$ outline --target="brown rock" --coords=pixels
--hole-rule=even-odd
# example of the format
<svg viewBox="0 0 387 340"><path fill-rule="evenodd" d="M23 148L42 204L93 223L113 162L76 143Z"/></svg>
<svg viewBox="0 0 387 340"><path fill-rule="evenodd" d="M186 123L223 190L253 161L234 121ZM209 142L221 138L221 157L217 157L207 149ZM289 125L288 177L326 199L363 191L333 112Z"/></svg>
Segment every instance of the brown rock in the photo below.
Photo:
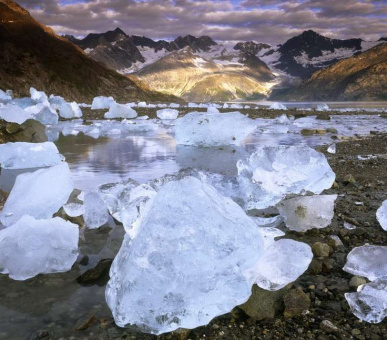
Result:
<svg viewBox="0 0 387 340"><path fill-rule="evenodd" d="M76 331L82 331L87 329L91 326L93 325L96 320L96 316L93 314L91 315L86 315L77 321L75 328Z"/></svg>
<svg viewBox="0 0 387 340"><path fill-rule="evenodd" d="M284 316L288 318L301 315L303 312L308 310L310 306L310 301L309 297L305 294L301 288L297 288L297 289L292 290L285 295L284 298L284 306L285 304Z"/></svg>
<svg viewBox="0 0 387 340"><path fill-rule="evenodd" d="M329 257L330 252L330 248L328 244L320 242L317 242L313 244L312 249L314 255L318 257Z"/></svg>

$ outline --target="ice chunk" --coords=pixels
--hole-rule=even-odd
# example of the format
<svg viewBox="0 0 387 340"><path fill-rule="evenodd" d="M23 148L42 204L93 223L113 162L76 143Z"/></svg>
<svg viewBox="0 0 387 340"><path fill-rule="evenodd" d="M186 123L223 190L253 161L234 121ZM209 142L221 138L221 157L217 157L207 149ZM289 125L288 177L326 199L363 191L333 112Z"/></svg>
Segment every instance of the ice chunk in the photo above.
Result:
<svg viewBox="0 0 387 340"><path fill-rule="evenodd" d="M63 207L64 210L66 214L70 217L76 217L80 216L84 214L85 210L83 203L83 201L78 197L83 193L79 193L79 190L74 190L66 204Z"/></svg>
<svg viewBox="0 0 387 340"><path fill-rule="evenodd" d="M223 105L223 109L225 109L229 108L229 104L225 103Z"/></svg>
<svg viewBox="0 0 387 340"><path fill-rule="evenodd" d="M317 195L313 196L303 196L290 199L281 202L276 206L283 217L287 228L291 230L302 232L312 229L320 229L329 226L334 216L334 206L337 195Z"/></svg>
<svg viewBox="0 0 387 340"><path fill-rule="evenodd" d="M66 221L58 217L51 219L43 219L37 220L30 216L24 215L14 224L4 230L0 230L0 272L4 274L9 274L9 277L15 280L25 280L33 277L39 274L45 274L69 271L76 260L78 255L78 249L79 229L77 225Z"/></svg>
<svg viewBox="0 0 387 340"><path fill-rule="evenodd" d="M274 227L261 227L257 230L261 235L263 239L264 245L264 250L268 249L275 242L275 238L285 236L285 233L281 231L281 230Z"/></svg>
<svg viewBox="0 0 387 340"><path fill-rule="evenodd" d="M31 173L20 174L16 179L15 184L5 204L0 217L1 222L6 226L10 226L18 220L24 215L29 215L39 219L44 219L51 218L67 201L73 189L73 184L70 171L67 163L62 163L49 168L41 169Z"/></svg>
<svg viewBox="0 0 387 340"><path fill-rule="evenodd" d="M210 107L207 108L207 113L219 113L219 110L215 107L210 106Z"/></svg>
<svg viewBox="0 0 387 340"><path fill-rule="evenodd" d="M355 275L367 277L368 279L372 281L379 278L387 277L387 246L381 246L366 245L354 248L347 256L347 261L343 269L345 271Z"/></svg>
<svg viewBox="0 0 387 340"><path fill-rule="evenodd" d="M382 206L377 210L376 215L378 221L382 228L387 231L387 200L385 200L382 204Z"/></svg>
<svg viewBox="0 0 387 340"><path fill-rule="evenodd" d="M157 117L161 119L175 119L178 117L179 111L175 109L166 108L168 109L165 109L157 110Z"/></svg>
<svg viewBox="0 0 387 340"><path fill-rule="evenodd" d="M321 104L318 104L316 110L319 111L328 111L330 110L329 106L325 103Z"/></svg>
<svg viewBox="0 0 387 340"><path fill-rule="evenodd" d="M5 102L10 101L12 100L12 96L11 92L7 91L8 92L4 92L4 91L0 89L0 102Z"/></svg>
<svg viewBox="0 0 387 340"><path fill-rule="evenodd" d="M98 192L89 192L85 194L84 203L84 208L85 210L83 215L86 226L90 229L94 229L98 228L108 222L108 218L109 218L107 209L105 204Z"/></svg>
<svg viewBox="0 0 387 340"><path fill-rule="evenodd" d="M282 115L278 117L275 119L276 123L281 124L291 124L292 122L288 117L286 114L282 114Z"/></svg>
<svg viewBox="0 0 387 340"><path fill-rule="evenodd" d="M345 297L351 309L355 316L364 321L371 323L378 323L382 322L387 315L387 278L382 279L378 279L370 283L363 285L359 287L357 292L351 293L346 293Z"/></svg>
<svg viewBox="0 0 387 340"><path fill-rule="evenodd" d="M188 103L188 108L197 108L198 106L198 104L196 103Z"/></svg>
<svg viewBox="0 0 387 340"><path fill-rule="evenodd" d="M306 271L313 257L313 256L310 246L304 243L288 239L281 239L281 240L274 242L270 247L266 249L263 255L254 267L246 272L249 281L256 284L261 288L272 291L279 290L295 280Z"/></svg>
<svg viewBox="0 0 387 340"><path fill-rule="evenodd" d="M111 104L115 102L113 98L114 97L110 97L98 96L100 97L95 97L93 100L91 108L92 110L103 109L109 109Z"/></svg>
<svg viewBox="0 0 387 340"><path fill-rule="evenodd" d="M336 143L332 144L327 148L327 152L332 154L336 154L336 144L334 144Z"/></svg>
<svg viewBox="0 0 387 340"><path fill-rule="evenodd" d="M147 107L147 103L145 102L139 102L137 105L137 107L142 108Z"/></svg>
<svg viewBox="0 0 387 340"><path fill-rule="evenodd" d="M69 103L65 102L60 105L60 116L67 119L78 118L82 117L82 112L80 108L76 102Z"/></svg>
<svg viewBox="0 0 387 340"><path fill-rule="evenodd" d="M278 102L274 103L269 107L269 109L280 110L287 110L286 106L280 103L276 103Z"/></svg>
<svg viewBox="0 0 387 340"><path fill-rule="evenodd" d="M0 108L0 119L2 119L8 122L12 122L14 123L21 124L25 122L26 120L31 119L33 118L31 114L30 113L23 110L23 109L16 105L10 104L5 105L7 106L1 107Z"/></svg>
<svg viewBox="0 0 387 340"><path fill-rule="evenodd" d="M176 120L175 131L175 136L177 144L207 146L221 146L235 144L239 144L251 133L256 129L256 123L250 119L238 112L215 114L205 114L197 112L192 112Z"/></svg>
<svg viewBox="0 0 387 340"><path fill-rule="evenodd" d="M107 303L112 311L116 324L122 327L134 324L144 331L159 334L181 328L193 328L206 324L213 318L229 311L234 307L246 301L251 293L251 288L242 273L256 263L262 253L262 239L253 221L232 200L223 197L213 188L192 177L188 177L180 181L170 182L162 188L154 199L149 212L142 221L137 235L133 240L127 235L110 271L110 278L106 290Z"/></svg>
<svg viewBox="0 0 387 340"><path fill-rule="evenodd" d="M250 157L247 161L238 161L238 179L242 192L244 192L246 203L245 209L263 209L276 204L285 197L290 194L301 194L309 191L319 195L322 191L331 187L335 179L335 175L328 163L324 155L307 146L284 146L260 146Z"/></svg>
<svg viewBox="0 0 387 340"><path fill-rule="evenodd" d="M66 102L64 98L60 96L56 96L52 94L51 94L48 100L51 107L55 109L59 110L61 105Z"/></svg>
<svg viewBox="0 0 387 340"><path fill-rule="evenodd" d="M37 143L32 143L18 142L16 143L8 143L0 145L0 164L3 169L16 169L35 168L52 166L60 163L64 158L59 152L55 144L51 142Z"/></svg>
<svg viewBox="0 0 387 340"><path fill-rule="evenodd" d="M30 90L31 99L37 102L43 103L48 102L48 98L46 94L42 91L37 91L35 88L31 87Z"/></svg>
<svg viewBox="0 0 387 340"><path fill-rule="evenodd" d="M171 108L179 108L180 106L181 105L176 103L172 103L168 106Z"/></svg>
<svg viewBox="0 0 387 340"><path fill-rule="evenodd" d="M109 111L105 113L104 118L124 118L128 119L129 118L133 118L137 117L137 112L129 106L127 105L119 104L115 102L114 102L112 103L111 103Z"/></svg>
<svg viewBox="0 0 387 340"><path fill-rule="evenodd" d="M52 109L48 106L40 103L32 107L25 109L26 111L31 112L35 120L39 121L40 122L45 125L54 125L58 124L58 122L59 118L55 110Z"/></svg>

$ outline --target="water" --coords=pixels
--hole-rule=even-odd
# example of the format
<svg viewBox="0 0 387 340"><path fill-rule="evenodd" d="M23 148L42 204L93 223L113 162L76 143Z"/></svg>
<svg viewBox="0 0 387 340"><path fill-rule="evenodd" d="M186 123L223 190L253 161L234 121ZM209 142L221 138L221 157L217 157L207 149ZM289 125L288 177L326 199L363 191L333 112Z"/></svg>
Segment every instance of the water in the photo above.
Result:
<svg viewBox="0 0 387 340"><path fill-rule="evenodd" d="M181 168L190 167L236 175L236 161L249 155L259 145L285 145L306 144L312 146L333 144L332 135L343 136L367 135L372 131L387 131L386 120L376 115L370 116L352 116L341 115L333 117L331 121L320 121L313 118L302 118L288 125L277 124L274 120L258 119L259 129L239 147L234 146L221 148L202 148L177 146L173 137L173 125L160 125L158 131L138 132L125 131L117 135L109 136L109 129L120 127L118 123L110 124L99 139L84 135L86 126L79 121L62 123L48 131L54 141L70 166L76 188L89 191L102 184L130 178L143 182L177 171ZM0 339L24 339L43 329L50 331L57 338L62 337L67 338L72 335L77 320L87 313L95 313L97 318L111 315L104 298L105 287L96 285L85 287L79 285L75 280L81 273L94 266L100 259L113 258L119 249L124 233L123 228L110 220L110 226L95 230L81 230L80 255L78 260L71 271L63 274L42 275L23 282L12 281L5 274L0 276ZM0 177L0 190L10 191L17 175L25 170L3 170ZM338 129L338 134L327 133L323 135L302 136L300 132L303 128L330 128ZM78 262L86 254L89 258L89 265L83 266ZM61 132L64 128L78 132L64 136ZM87 333L80 333L78 337L83 338ZM101 126L102 122L90 122Z"/></svg>

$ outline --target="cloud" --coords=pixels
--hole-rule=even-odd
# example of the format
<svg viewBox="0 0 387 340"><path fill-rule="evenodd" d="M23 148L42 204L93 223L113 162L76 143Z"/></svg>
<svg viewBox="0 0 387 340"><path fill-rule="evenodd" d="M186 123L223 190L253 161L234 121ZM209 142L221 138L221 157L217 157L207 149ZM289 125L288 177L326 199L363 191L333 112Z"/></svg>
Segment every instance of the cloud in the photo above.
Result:
<svg viewBox="0 0 387 340"><path fill-rule="evenodd" d="M222 41L245 40L253 40L261 42L280 43L307 29L312 29L327 36L341 39L359 37L370 40L376 39L387 34L387 6L384 0L345 0L290 0L286 1L264 0L146 0L23 0L19 2L38 20L51 27L59 34L71 34L82 36L92 32L103 32L120 26L127 34L144 35L154 39L173 39L179 35L210 35L213 39Z"/></svg>

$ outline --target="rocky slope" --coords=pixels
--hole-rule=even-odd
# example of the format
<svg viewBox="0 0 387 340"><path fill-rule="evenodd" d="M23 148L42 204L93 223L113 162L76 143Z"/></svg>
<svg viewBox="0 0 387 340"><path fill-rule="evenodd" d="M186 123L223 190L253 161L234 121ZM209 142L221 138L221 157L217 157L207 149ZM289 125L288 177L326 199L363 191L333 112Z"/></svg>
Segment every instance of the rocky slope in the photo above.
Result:
<svg viewBox="0 0 387 340"><path fill-rule="evenodd" d="M196 53L188 46L181 50L172 52L136 73L135 75L148 84L150 88L164 93L177 95L188 101L196 101L200 102L211 101L228 101L236 99L258 99L266 96L271 86L273 86L273 76L266 64L261 61L255 55L246 55L237 53L234 55L212 55L212 57L206 57Z"/></svg>
<svg viewBox="0 0 387 340"><path fill-rule="evenodd" d="M165 101L176 100L176 98L167 98L161 94L155 93L146 88L141 88L132 80L104 67L99 63L87 57L82 51L67 40L54 34L52 30L40 24L31 17L29 13L14 2L9 0L0 0L0 86L4 89L12 89L16 96L29 96L29 88L33 86L48 93L52 93L63 96L68 100L75 100L79 102L91 102L93 97L99 95L114 96L117 100L128 101L134 100Z"/></svg>
<svg viewBox="0 0 387 340"><path fill-rule="evenodd" d="M359 100L367 101L380 100L387 100L387 43L382 43L364 52L352 57L340 61L328 67L315 72L312 76L298 87L289 91L283 97L283 99L292 100L306 100L310 101L317 100L329 101L346 100L350 100L354 101Z"/></svg>

